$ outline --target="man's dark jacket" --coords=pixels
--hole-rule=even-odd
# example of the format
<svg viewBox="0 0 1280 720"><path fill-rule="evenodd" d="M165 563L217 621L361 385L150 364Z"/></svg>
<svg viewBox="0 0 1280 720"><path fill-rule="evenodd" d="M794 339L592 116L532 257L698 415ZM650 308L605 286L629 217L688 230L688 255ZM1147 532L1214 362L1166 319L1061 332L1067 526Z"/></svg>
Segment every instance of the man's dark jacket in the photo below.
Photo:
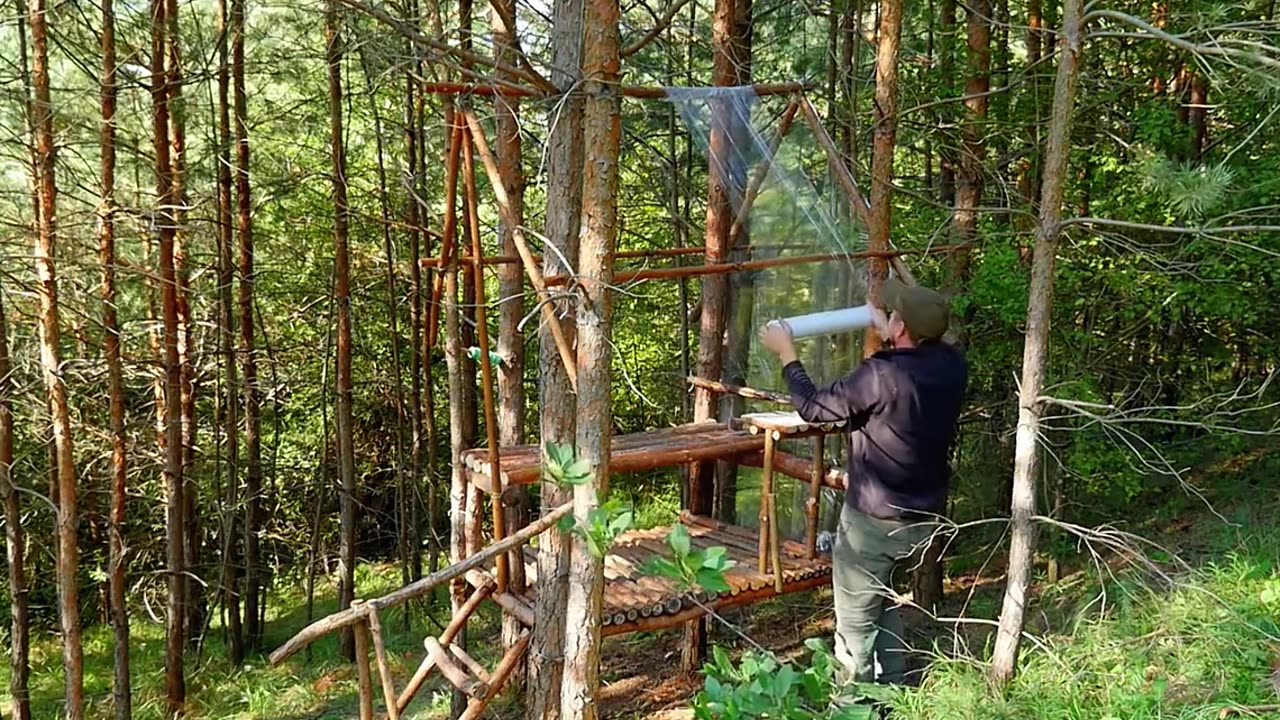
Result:
<svg viewBox="0 0 1280 720"><path fill-rule="evenodd" d="M909 519L944 511L950 476L948 457L953 441L967 383L967 362L959 350L944 342L926 342L915 348L894 349L874 354L847 376L824 389L817 389L798 360L790 363L782 369L796 409L809 422L848 421L851 434L846 502L857 510L882 519Z"/></svg>

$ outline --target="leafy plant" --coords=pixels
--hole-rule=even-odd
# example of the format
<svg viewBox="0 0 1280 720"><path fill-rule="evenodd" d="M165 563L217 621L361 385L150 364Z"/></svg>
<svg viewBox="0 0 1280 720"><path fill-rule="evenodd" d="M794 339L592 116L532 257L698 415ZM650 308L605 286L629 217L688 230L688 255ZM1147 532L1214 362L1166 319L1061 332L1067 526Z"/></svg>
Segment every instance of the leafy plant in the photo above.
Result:
<svg viewBox="0 0 1280 720"><path fill-rule="evenodd" d="M667 535L666 542L673 554L669 557L655 557L645 563L640 570L645 573L668 578L675 581L682 588L697 586L710 592L727 592L730 588L724 576L725 572L737 563L727 558L727 550L723 547L711 547L704 550L693 550L690 536L686 527L677 523Z"/></svg>
<svg viewBox="0 0 1280 720"><path fill-rule="evenodd" d="M736 665L724 649L718 646L712 649L712 659L703 669L706 678L703 689L693 700L694 717L700 720L747 720L755 718L782 718L790 720L864 720L874 717L874 708L869 704L850 702L837 678L839 665L821 640L809 639L804 644L811 652L808 667L799 668L790 662L782 662L770 652L746 652ZM883 690L855 685L864 699L883 694Z"/></svg>
<svg viewBox="0 0 1280 720"><path fill-rule="evenodd" d="M562 486L566 485L571 486L584 485L592 479L592 474L590 466L586 460L577 458L573 445L551 443L547 443L546 448L547 459L544 465L544 476L551 481Z"/></svg>
<svg viewBox="0 0 1280 720"><path fill-rule="evenodd" d="M632 528L634 523L634 513L630 505L617 498L611 498L595 508L590 508L584 523L578 523L575 515L567 515L560 520L559 526L561 531L571 533L583 539L587 546L588 552L594 557L603 558L618 536Z"/></svg>

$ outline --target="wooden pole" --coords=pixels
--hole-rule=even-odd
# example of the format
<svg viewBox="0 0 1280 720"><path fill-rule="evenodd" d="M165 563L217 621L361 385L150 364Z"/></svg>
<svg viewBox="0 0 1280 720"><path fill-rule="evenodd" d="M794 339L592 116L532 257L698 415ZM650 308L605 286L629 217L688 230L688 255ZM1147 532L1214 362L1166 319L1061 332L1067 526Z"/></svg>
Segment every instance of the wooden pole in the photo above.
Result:
<svg viewBox="0 0 1280 720"><path fill-rule="evenodd" d="M487 318L487 302L483 272L483 248L480 239L480 228L478 216L478 194L476 189L473 152L474 136L468 131L463 147L464 158L463 171L467 205L467 221L472 244L472 257L478 260L471 265L474 276L477 336L479 349L484 409L488 447L488 455L494 490L492 497L493 535L495 540L502 540L506 529L505 510L503 505L497 420L494 401L493 372L489 349ZM498 592L505 592L508 578L508 557L504 553L496 559Z"/></svg>
<svg viewBox="0 0 1280 720"><path fill-rule="evenodd" d="M441 645L452 645L454 639L466 624L470 616L483 601L490 596L494 589L492 584L485 584L475 590L458 612L453 615L449 624L439 638ZM397 712L402 713L415 696L435 666L433 657L428 653L396 701Z"/></svg>
<svg viewBox="0 0 1280 720"><path fill-rule="evenodd" d="M369 661L369 647L368 624L362 612L361 619L354 628L354 643L357 666L357 670L359 694L359 720L373 720L373 694L371 672ZM352 610L363 610L364 601L356 600L352 602Z"/></svg>
<svg viewBox="0 0 1280 720"><path fill-rule="evenodd" d="M457 220L456 203L459 153L462 141L462 126L455 124L451 129L448 151L446 156L445 179L445 217L440 258L443 265L448 265L454 253ZM434 347L437 339L439 322L439 312L444 283L444 273L437 273L432 287L429 311L427 349Z"/></svg>
<svg viewBox="0 0 1280 720"><path fill-rule="evenodd" d="M777 517L776 494L771 491L768 497L768 507L770 518L769 529L770 552L775 582L775 588L779 595L784 592L784 580L783 569L781 560L779 531Z"/></svg>
<svg viewBox="0 0 1280 720"><path fill-rule="evenodd" d="M368 623L373 642L388 720L398 720L399 712L394 684L388 663L382 630L376 609L372 609L368 614Z"/></svg>
<svg viewBox="0 0 1280 720"><path fill-rule="evenodd" d="M688 376L685 381L690 385L703 388L716 393L737 395L747 398L760 400L787 405L791 404L790 396L784 393L757 389L720 382L696 376Z"/></svg>
<svg viewBox="0 0 1280 720"><path fill-rule="evenodd" d="M425 594L438 585L465 575L467 571L483 566L495 556L508 552L555 525L561 518L573 510L572 503L565 503L519 531L493 544L476 554L384 596L364 601L361 608L354 607L334 613L307 626L270 655L268 660L274 667L301 650L319 637L361 621L370 608L381 611Z"/></svg>
<svg viewBox="0 0 1280 720"><path fill-rule="evenodd" d="M670 268L659 268L615 273L615 284L657 279L663 280L706 275L712 275L759 270L787 266L845 260L854 260L874 258L894 259L904 255L929 255L951 252L959 246L941 246L918 250L897 250L863 251L847 253L824 253L800 255L736 262L732 262ZM557 286L566 284L571 280L571 276L558 275L545 277L547 286ZM916 283L912 275L909 284ZM902 275L904 282L908 282L907 277Z"/></svg>
<svg viewBox="0 0 1280 720"><path fill-rule="evenodd" d="M519 640L508 650L493 673L491 681L487 683L488 691L484 696L470 703L465 713L461 716L461 720L474 720L480 717L490 701L495 697L509 678L527 649L530 641L530 634L526 632L521 635Z"/></svg>
<svg viewBox="0 0 1280 720"><path fill-rule="evenodd" d="M495 159L489 149L482 127L472 111L464 110L462 114L470 131L475 151L480 155L491 184L503 220L511 226L513 239L531 283L535 290L544 320L550 327L571 385L576 394L577 388L576 356L566 338L547 291L547 286L536 261L525 240L523 229L518 222L503 184Z"/></svg>
<svg viewBox="0 0 1280 720"><path fill-rule="evenodd" d="M509 83L497 84L459 83L455 82L430 82L420 85L424 93L452 95L458 94L510 97L547 97L549 93L533 88L515 85ZM757 96L783 95L802 92L807 85L797 82L785 82L781 83L759 83L751 85ZM637 99L662 99L668 96L666 88L649 86L620 86L619 91L622 96Z"/></svg>
<svg viewBox="0 0 1280 720"><path fill-rule="evenodd" d="M813 459L809 489L809 496L806 503L806 545L809 559L817 556L816 546L820 506L820 497L823 477L826 469L824 456L825 442L825 436L819 435L813 439Z"/></svg>
<svg viewBox="0 0 1280 720"><path fill-rule="evenodd" d="M758 514L759 526L758 571L765 574L767 567L771 536L772 514L770 510L770 500L772 493L773 460L775 447L775 432L771 430L765 430L765 438L763 468L760 496L760 506Z"/></svg>

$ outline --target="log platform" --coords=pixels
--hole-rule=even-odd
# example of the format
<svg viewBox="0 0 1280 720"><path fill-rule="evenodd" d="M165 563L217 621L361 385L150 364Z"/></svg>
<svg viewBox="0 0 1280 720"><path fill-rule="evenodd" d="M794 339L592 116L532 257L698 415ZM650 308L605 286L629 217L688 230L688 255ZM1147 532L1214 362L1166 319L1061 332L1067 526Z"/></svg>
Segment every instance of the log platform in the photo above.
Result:
<svg viewBox="0 0 1280 720"><path fill-rule="evenodd" d="M764 436L713 421L681 425L652 431L613 436L609 470L614 473L635 472L670 466L676 466L704 460L725 459L764 449ZM499 464L502 489L514 484L530 484L538 482L541 476L541 448L536 445L500 447ZM498 489L492 484L490 459L486 448L467 450L462 456L469 480L490 494Z"/></svg>
<svg viewBox="0 0 1280 720"><path fill-rule="evenodd" d="M724 574L730 590L719 593L708 592L700 588L682 589L672 580L642 573L640 568L652 558L672 555L665 541L671 526L627 532L616 539L604 561L605 583L602 618L604 636L673 627L706 613L706 608L717 609L761 601L779 595L811 589L830 582L830 558L824 555L812 557L803 543L784 540L780 548L783 583L781 593L776 589L774 573L760 573L756 568L757 534L755 529L722 523L685 512L679 520L688 530L694 550L717 546L726 548L728 557L737 563ZM525 547L524 554L530 602L537 592L537 548Z"/></svg>

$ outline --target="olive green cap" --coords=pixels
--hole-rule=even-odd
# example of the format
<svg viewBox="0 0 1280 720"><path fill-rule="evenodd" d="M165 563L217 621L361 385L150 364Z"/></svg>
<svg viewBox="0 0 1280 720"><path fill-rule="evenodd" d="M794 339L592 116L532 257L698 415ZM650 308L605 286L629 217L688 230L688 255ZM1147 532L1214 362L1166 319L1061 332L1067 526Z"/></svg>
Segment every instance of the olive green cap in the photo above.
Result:
<svg viewBox="0 0 1280 720"><path fill-rule="evenodd" d="M882 291L881 298L886 307L897 312L910 334L917 340L937 340L943 337L949 325L951 311L949 302L940 292L921 286L908 286L896 278L890 278L885 281Z"/></svg>

